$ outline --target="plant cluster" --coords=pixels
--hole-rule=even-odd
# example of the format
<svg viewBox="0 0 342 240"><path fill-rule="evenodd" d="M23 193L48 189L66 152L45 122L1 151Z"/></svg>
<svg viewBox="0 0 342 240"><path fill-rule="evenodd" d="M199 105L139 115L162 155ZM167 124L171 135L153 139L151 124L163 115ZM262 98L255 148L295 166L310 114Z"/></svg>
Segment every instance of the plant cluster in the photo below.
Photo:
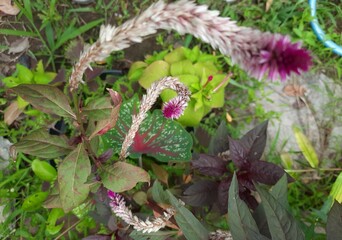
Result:
<svg viewBox="0 0 342 240"><path fill-rule="evenodd" d="M214 108L222 107L224 102L224 88L228 83L230 75L223 74L216 55L202 53L197 46L191 49L183 47L170 51L165 51L141 62L133 63L127 77L132 82L136 81L147 90L143 96L136 94L126 99L108 85L103 97L104 83L93 96L87 85L86 71L93 68L93 62L103 63L113 51L124 49L161 29L175 30L181 34L190 34L209 44L226 56L252 77L285 80L292 74L300 74L312 65L310 53L301 47L300 43L292 43L289 37L240 26L204 5L196 5L193 1L181 0L173 3L156 2L139 15L117 27L106 25L101 26L99 37L93 44L85 46L78 60L73 67L66 85L55 85L50 83L55 74L45 71L41 61L33 71L18 64L15 76L7 78L3 81L11 97L15 96L31 110L39 111L40 115L28 115L34 119L44 120L26 129L24 136L18 138L10 150L17 161L12 164L15 172L8 175L4 171L0 177L1 197L7 198L4 224L11 232L7 235L0 233L3 238L10 236L41 239L62 239L66 233L70 239L163 239L178 238L195 239L301 239L310 238L314 231L314 225L299 224L292 215L287 198L287 184L295 180L280 166L262 159L266 143L267 120L247 133L240 139L231 138L224 121L211 139L208 153L196 152L193 147L195 136L183 126L195 126ZM64 43L103 20L97 20L75 31L74 23L67 27L65 32L54 38L53 25L61 19L60 15L52 9L41 14L47 42L34 24L30 1L24 0L20 9L30 22L34 36L39 36L50 55L48 62L54 63L54 55ZM332 206L327 219L327 237L333 239L339 236L341 231L336 229L341 225L342 204L331 201L328 210ZM306 152L311 160L312 167L319 167L309 148ZM153 107L160 95L164 103L160 109ZM334 191L338 192L341 188L336 183ZM27 175L34 176L27 181ZM300 139L304 139L297 130Z"/></svg>

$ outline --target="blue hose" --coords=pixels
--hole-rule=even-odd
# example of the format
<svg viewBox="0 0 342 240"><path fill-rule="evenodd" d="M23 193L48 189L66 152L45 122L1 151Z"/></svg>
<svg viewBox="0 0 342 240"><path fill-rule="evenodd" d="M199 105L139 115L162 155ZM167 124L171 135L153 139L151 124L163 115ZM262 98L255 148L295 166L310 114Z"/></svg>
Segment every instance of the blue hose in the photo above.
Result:
<svg viewBox="0 0 342 240"><path fill-rule="evenodd" d="M316 0L309 0L309 4L311 9L311 15L314 19L311 22L311 26L314 32L317 37L326 47L331 48L333 52L341 56L342 56L342 47L338 45L334 42L330 40L326 40L325 38L325 34L324 32L319 25L318 20L316 16Z"/></svg>

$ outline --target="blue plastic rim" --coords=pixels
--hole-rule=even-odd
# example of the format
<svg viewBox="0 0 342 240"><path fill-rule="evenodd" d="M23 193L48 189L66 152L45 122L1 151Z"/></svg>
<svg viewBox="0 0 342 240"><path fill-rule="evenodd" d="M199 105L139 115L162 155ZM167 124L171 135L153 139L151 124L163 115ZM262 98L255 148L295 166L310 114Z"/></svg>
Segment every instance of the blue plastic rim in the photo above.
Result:
<svg viewBox="0 0 342 240"><path fill-rule="evenodd" d="M330 40L326 40L325 37L325 33L321 28L319 25L318 20L316 16L316 11L317 1L315 0L309 0L309 4L311 9L311 16L314 18L311 22L311 26L315 34L320 41L323 42L324 45L329 48L332 49L333 52L341 56L342 56L342 47L338 45L334 42Z"/></svg>

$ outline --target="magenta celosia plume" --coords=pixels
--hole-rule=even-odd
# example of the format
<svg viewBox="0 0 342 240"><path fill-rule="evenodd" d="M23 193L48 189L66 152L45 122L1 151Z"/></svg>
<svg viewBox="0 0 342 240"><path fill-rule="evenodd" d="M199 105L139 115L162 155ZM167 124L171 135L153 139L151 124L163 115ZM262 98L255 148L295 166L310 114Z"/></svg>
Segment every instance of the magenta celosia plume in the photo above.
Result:
<svg viewBox="0 0 342 240"><path fill-rule="evenodd" d="M182 96L177 96L164 104L163 109L163 114L165 118L173 119L177 119L183 114L185 109L187 106L187 99L186 99Z"/></svg>
<svg viewBox="0 0 342 240"><path fill-rule="evenodd" d="M261 50L259 56L256 56L250 60L250 73L254 78L260 79L266 74L268 74L268 79L275 80L279 78L284 82L292 72L298 74L308 70L311 64L311 58L309 53L307 50L300 48L301 43L291 43L289 37L276 34L268 36L265 40L265 46Z"/></svg>

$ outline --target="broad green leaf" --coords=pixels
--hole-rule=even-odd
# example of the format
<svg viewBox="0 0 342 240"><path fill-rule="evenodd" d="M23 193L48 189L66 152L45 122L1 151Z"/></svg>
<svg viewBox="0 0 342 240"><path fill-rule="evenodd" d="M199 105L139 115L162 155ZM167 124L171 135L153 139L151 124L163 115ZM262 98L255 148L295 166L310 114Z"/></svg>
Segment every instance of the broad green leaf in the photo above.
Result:
<svg viewBox="0 0 342 240"><path fill-rule="evenodd" d="M36 108L46 113L54 114L65 117L69 117L76 118L68 102L67 96L56 87L47 85L33 84L22 84L11 89L25 100L32 104Z"/></svg>
<svg viewBox="0 0 342 240"><path fill-rule="evenodd" d="M341 204L342 202L342 171L337 178L335 182L332 187L332 189L330 193L331 196L337 201Z"/></svg>
<svg viewBox="0 0 342 240"><path fill-rule="evenodd" d="M59 186L60 198L64 211L67 212L80 205L88 197L89 191L89 186L85 183L91 171L91 165L89 160L88 155L83 146L83 144L79 144L78 147L67 156L58 167L58 180Z"/></svg>
<svg viewBox="0 0 342 240"><path fill-rule="evenodd" d="M312 168L317 168L319 164L319 160L317 156L316 152L309 140L298 127L293 127L293 129L298 145L302 152L305 158L309 163Z"/></svg>
<svg viewBox="0 0 342 240"><path fill-rule="evenodd" d="M155 181L152 188L152 194L153 198L156 202L161 203L171 204L176 210L175 219L178 225L182 231L187 240L195 240L208 239L208 232L198 220L188 209L183 206L178 199L174 197L170 191L164 191L161 185L158 181Z"/></svg>
<svg viewBox="0 0 342 240"><path fill-rule="evenodd" d="M146 154L155 158L160 161L166 162L171 161L188 161L191 157L192 137L179 123L169 119L164 118L162 112L159 110L155 110L152 114L148 113L146 118L141 125L134 139L133 143L128 150L132 157L138 157L142 154ZM119 118L115 127L102 136L105 144L105 149L112 148L115 153L119 153L120 150L125 137L132 123L132 115L137 113L139 106L139 101L137 96L135 96L131 99L123 103L120 110Z"/></svg>
<svg viewBox="0 0 342 240"><path fill-rule="evenodd" d="M158 203L165 203L170 204L169 199L168 201L168 196L165 191L164 191L162 186L158 180L157 179L154 183L152 188L152 192L153 200L157 202Z"/></svg>
<svg viewBox="0 0 342 240"><path fill-rule="evenodd" d="M327 240L336 240L341 238L342 234L342 205L335 201L328 215L327 225L326 228L327 236Z"/></svg>
<svg viewBox="0 0 342 240"><path fill-rule="evenodd" d="M45 201L43 205L46 208L61 208L63 207L62 204L60 197L59 186L58 181L55 181L53 186L49 194L49 195Z"/></svg>
<svg viewBox="0 0 342 240"><path fill-rule="evenodd" d="M150 182L150 176L146 171L139 167L123 162L117 162L113 164L114 165L101 167L100 174L102 182L106 188L114 192L123 192L131 189L136 186L137 182Z"/></svg>
<svg viewBox="0 0 342 240"><path fill-rule="evenodd" d="M295 239L298 240L304 240L305 238L304 234L293 217L269 192L256 184L254 184L261 198L263 207L265 211L268 224L272 239L287 240Z"/></svg>
<svg viewBox="0 0 342 240"><path fill-rule="evenodd" d="M272 188L270 193L283 207L287 208L289 207L287 195L287 176L285 173L280 179Z"/></svg>
<svg viewBox="0 0 342 240"><path fill-rule="evenodd" d="M170 73L169 68L170 70L170 67L168 63L164 61L159 60L154 62L147 67L146 67L141 76L139 80L139 84L144 88L146 89L150 87L152 83L160 79L160 78L168 76Z"/></svg>
<svg viewBox="0 0 342 240"><path fill-rule="evenodd" d="M174 197L170 191L166 190L167 196L168 194L169 201L171 204L176 210L177 211L174 217L178 225L182 231L186 239L191 240L207 240L208 238L208 232L195 216L185 207L180 202L176 197Z"/></svg>
<svg viewBox="0 0 342 240"><path fill-rule="evenodd" d="M16 150L36 157L51 159L66 155L72 150L72 147L68 144L68 140L61 136L50 135L46 129L38 129L21 139L18 143L14 144Z"/></svg>
<svg viewBox="0 0 342 240"><path fill-rule="evenodd" d="M143 233L135 230L128 236L130 237L134 240L157 240L172 239L173 236L176 236L177 232L178 231L161 231L149 233Z"/></svg>
<svg viewBox="0 0 342 240"><path fill-rule="evenodd" d="M109 97L99 97L101 98L96 98L91 100L82 110L82 113L92 120L103 120L109 118L111 113L112 105Z"/></svg>
<svg viewBox="0 0 342 240"><path fill-rule="evenodd" d="M229 191L228 210L228 222L233 238L236 239L246 240L248 239L253 240L251 239L256 239L257 236L261 238L263 237L259 232L257 225L248 207L245 202L240 199L239 195L239 191L237 179L235 172L232 180ZM263 238L267 239L266 237Z"/></svg>

